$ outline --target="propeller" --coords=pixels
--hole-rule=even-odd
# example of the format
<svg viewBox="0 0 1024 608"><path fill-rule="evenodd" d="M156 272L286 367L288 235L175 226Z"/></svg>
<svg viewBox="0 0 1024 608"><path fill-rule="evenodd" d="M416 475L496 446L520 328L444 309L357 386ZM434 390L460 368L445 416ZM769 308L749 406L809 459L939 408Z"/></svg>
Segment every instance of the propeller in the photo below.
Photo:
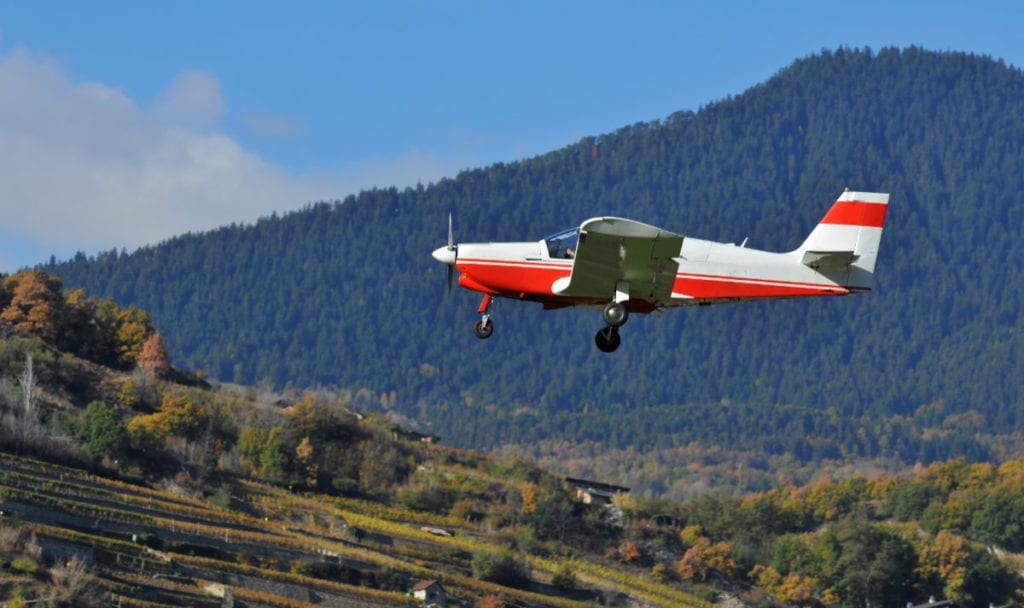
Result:
<svg viewBox="0 0 1024 608"><path fill-rule="evenodd" d="M449 212L448 223L448 235L447 250L453 253L453 263L448 265L447 272L447 295L450 297L452 289L454 269L454 259L457 255L457 249L454 243L453 231L452 214Z"/></svg>
<svg viewBox="0 0 1024 608"><path fill-rule="evenodd" d="M454 241L452 222L452 216L450 212L448 220L448 239L447 246L438 248L431 254L436 260L448 266L447 275L447 290L449 297L452 289L454 271L458 248Z"/></svg>

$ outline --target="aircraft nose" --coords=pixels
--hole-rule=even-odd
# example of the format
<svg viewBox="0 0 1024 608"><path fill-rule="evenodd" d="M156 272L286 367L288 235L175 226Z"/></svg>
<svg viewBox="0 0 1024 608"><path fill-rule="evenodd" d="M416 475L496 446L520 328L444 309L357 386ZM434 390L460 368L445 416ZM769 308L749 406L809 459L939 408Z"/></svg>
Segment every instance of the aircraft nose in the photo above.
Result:
<svg viewBox="0 0 1024 608"><path fill-rule="evenodd" d="M456 251L453 247L452 249L446 246L442 246L433 251L432 257L443 264L454 265L456 260Z"/></svg>

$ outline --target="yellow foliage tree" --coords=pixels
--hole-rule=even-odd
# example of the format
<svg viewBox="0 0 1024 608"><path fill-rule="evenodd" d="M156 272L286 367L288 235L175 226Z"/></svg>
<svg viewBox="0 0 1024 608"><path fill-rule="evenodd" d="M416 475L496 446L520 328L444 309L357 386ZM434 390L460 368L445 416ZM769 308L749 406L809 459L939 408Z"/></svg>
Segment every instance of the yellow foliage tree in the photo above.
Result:
<svg viewBox="0 0 1024 608"><path fill-rule="evenodd" d="M703 528L699 525L693 524L695 525L689 525L683 528L680 532L680 537L683 542L690 546L695 545L703 536Z"/></svg>
<svg viewBox="0 0 1024 608"><path fill-rule="evenodd" d="M758 564L751 571L749 575L758 587L762 588L773 594L782 602L799 605L812 605L817 603L813 591L817 584L816 579L802 577L794 572L784 576L772 567Z"/></svg>
<svg viewBox="0 0 1024 608"><path fill-rule="evenodd" d="M925 542L920 546L918 559L919 565L916 571L922 578L941 581L944 586L943 591L947 599L958 600L967 599L963 588L967 573L971 565L971 548L968 542L960 536L944 531L939 531L932 542Z"/></svg>
<svg viewBox="0 0 1024 608"><path fill-rule="evenodd" d="M816 603L815 597L813 593L813 588L815 584L814 580L810 578L805 578L795 573L790 573L784 577L780 584L776 587L775 594L778 599L787 603L799 605L808 605Z"/></svg>
<svg viewBox="0 0 1024 608"><path fill-rule="evenodd" d="M305 472L305 480L307 485L312 487L316 485L318 475L319 465L313 461L314 448L308 436L302 439L296 449L296 457Z"/></svg>
<svg viewBox="0 0 1024 608"><path fill-rule="evenodd" d="M521 500L522 498L521 512L525 514L535 513L537 509L536 498L536 485L532 482L525 482L521 488Z"/></svg>
<svg viewBox="0 0 1024 608"><path fill-rule="evenodd" d="M129 421L126 427L134 443L140 447L153 449L161 445L171 436L180 436L191 437L206 424L208 417L206 409L189 397L166 394L157 412L136 417Z"/></svg>
<svg viewBox="0 0 1024 608"><path fill-rule="evenodd" d="M144 345L154 330L152 323L147 313L143 310L132 307L119 312L117 316L117 324L118 328L116 336L117 349L121 364L129 366L136 363Z"/></svg>

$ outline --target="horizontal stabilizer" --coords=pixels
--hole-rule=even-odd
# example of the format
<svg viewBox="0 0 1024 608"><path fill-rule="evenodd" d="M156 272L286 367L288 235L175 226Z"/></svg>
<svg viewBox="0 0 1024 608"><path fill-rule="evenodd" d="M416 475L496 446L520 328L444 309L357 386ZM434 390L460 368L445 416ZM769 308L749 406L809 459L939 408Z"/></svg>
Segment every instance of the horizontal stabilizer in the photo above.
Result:
<svg viewBox="0 0 1024 608"><path fill-rule="evenodd" d="M850 265L857 257L853 251L804 251L801 262L805 265L815 269L825 267L841 268Z"/></svg>

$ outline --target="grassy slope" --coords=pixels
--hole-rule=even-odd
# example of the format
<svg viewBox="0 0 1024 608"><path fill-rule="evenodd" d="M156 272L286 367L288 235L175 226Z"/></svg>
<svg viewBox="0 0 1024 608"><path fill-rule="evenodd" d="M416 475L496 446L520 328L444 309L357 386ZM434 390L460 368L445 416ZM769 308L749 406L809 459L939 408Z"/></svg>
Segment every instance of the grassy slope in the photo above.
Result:
<svg viewBox="0 0 1024 608"><path fill-rule="evenodd" d="M98 477L81 470L5 454L0 456L0 491L4 497L4 519L35 533L41 544L60 555L91 554L99 584L126 605L211 605L212 595L202 590L215 582L214 590L229 588L248 605L285 606L319 605L400 606L411 603L406 594L305 575L292 564L325 562L352 569L364 582L391 570L408 576L408 580L440 579L451 598L471 603L486 595L503 595L510 604L526 606L585 606L600 593L608 597L622 593L648 606L702 605L702 601L674 587L651 582L642 570L629 571L591 556L576 558L529 558L532 583L524 588L508 587L473 579L467 563L474 552L498 549L493 538L477 533L475 524L409 511L395 506L314 494L293 494L284 489L251 482L239 484L243 495L234 497L241 508L225 508L169 492ZM567 564L578 576L578 592L564 595L549 584L554 573ZM453 537L437 536L421 529L426 524L455 532ZM361 531L359 540L352 539L349 526ZM144 539L160 549L150 548L137 541Z"/></svg>

